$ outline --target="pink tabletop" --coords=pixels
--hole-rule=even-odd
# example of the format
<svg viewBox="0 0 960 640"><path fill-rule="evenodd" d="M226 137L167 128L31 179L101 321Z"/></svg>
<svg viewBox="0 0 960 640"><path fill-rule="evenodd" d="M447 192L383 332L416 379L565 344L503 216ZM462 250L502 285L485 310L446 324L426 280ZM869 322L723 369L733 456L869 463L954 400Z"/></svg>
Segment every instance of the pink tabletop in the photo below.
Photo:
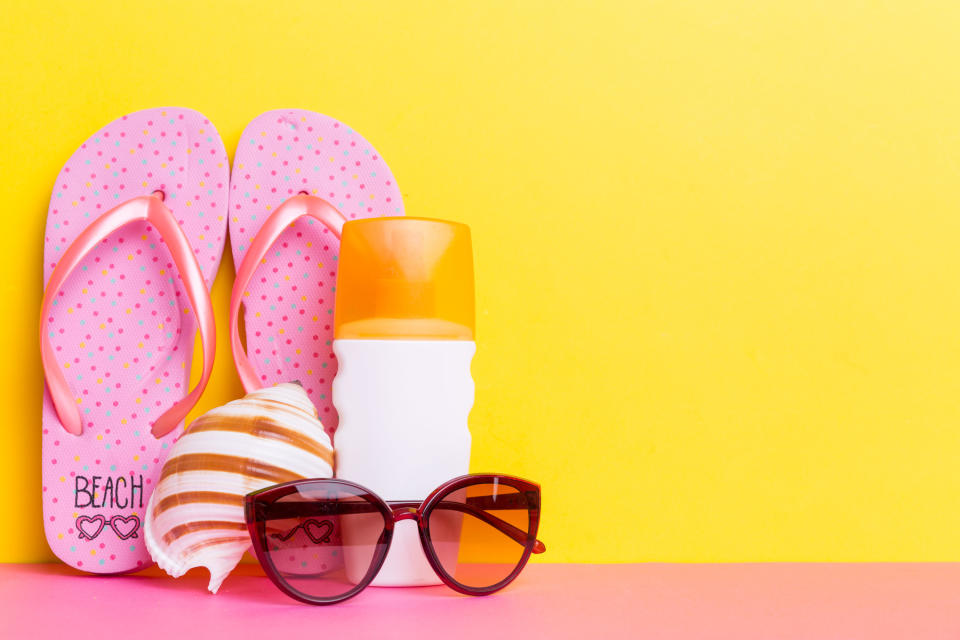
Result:
<svg viewBox="0 0 960 640"><path fill-rule="evenodd" d="M123 638L248 638L285 640L291 638L551 638L737 638L815 639L960 638L960 564L889 564L607 565L533 564L508 590L487 598L467 598L444 588L370 588L348 602L330 607L302 606L276 591L255 565L242 565L215 596L204 592L205 577L199 570L177 581L154 570L132 576L104 577L81 575L62 565L0 565L0 638L65 638L69 640Z"/></svg>

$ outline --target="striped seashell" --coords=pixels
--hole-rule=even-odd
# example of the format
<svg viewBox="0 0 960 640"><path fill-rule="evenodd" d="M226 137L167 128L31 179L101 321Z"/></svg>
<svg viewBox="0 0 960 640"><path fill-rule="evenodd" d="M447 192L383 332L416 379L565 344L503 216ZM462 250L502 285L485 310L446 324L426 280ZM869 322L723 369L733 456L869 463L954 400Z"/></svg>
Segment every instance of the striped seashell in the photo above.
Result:
<svg viewBox="0 0 960 640"><path fill-rule="evenodd" d="M209 591L215 593L250 545L243 509L243 498L247 493L275 484L298 479L332 477L333 453L330 440L318 418L316 409L299 383L285 383L255 391L242 398L210 411L193 422L173 446L149 502L144 523L144 536L147 548L155 562L172 577L179 577L192 568L202 566L210 571Z"/></svg>

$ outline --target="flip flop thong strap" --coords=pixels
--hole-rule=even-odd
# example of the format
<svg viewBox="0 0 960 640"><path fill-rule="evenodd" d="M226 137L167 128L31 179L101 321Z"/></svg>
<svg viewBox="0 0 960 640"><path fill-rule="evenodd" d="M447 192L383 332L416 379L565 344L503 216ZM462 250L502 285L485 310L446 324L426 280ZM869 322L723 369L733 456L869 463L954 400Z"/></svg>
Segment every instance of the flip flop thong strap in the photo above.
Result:
<svg viewBox="0 0 960 640"><path fill-rule="evenodd" d="M41 305L40 324L41 358L46 381L56 412L65 430L74 435L81 435L83 422L79 408L62 370L55 358L49 339L47 323L52 305L65 281L88 253L115 231L134 221L147 221L156 228L171 254L195 315L201 338L203 359L202 375L196 386L155 421L150 430L157 439L170 432L183 420L199 399L205 388L212 372L216 340L212 306L200 267L183 231L172 214L157 196L141 196L130 200L105 213L92 222L72 243L57 262L46 288Z"/></svg>
<svg viewBox="0 0 960 640"><path fill-rule="evenodd" d="M246 392L251 392L264 386L248 357L240 339L238 326L239 310L250 282L257 268L264 260L268 252L287 228L301 217L310 217L320 222L339 239L343 225L346 221L346 217L329 203L319 197L301 194L288 199L272 213L255 236L238 269L231 297L230 317L231 347L237 371Z"/></svg>

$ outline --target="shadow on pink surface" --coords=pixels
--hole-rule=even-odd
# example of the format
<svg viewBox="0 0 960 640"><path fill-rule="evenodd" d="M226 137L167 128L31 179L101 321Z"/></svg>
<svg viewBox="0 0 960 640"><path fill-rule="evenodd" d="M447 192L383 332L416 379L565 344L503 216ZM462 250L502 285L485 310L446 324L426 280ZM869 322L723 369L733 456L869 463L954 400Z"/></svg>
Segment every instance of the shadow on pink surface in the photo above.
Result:
<svg viewBox="0 0 960 640"><path fill-rule="evenodd" d="M817 639L960 638L960 564L935 563L927 564L851 564L603 565L531 564L513 585L493 596L479 598L460 595L444 587L400 588L369 588L353 599L327 608L299 604L280 593L255 565L241 565L215 596L205 591L206 573L199 569L176 581L154 568L135 575L108 577L83 575L63 565L0 565L0 638L103 638L112 629L136 638L272 638L303 630L320 637L448 638L736 638Z"/></svg>

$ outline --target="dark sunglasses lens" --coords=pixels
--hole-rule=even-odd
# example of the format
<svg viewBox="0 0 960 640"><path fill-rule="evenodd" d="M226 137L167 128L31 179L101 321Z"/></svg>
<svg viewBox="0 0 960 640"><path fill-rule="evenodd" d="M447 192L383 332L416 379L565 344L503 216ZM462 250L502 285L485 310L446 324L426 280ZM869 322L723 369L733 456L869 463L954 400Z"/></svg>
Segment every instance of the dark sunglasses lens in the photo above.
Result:
<svg viewBox="0 0 960 640"><path fill-rule="evenodd" d="M441 498L428 515L428 527L432 546L442 568L455 582L472 589L483 589L499 585L508 578L522 561L531 525L530 507L525 493L513 487L493 482L484 482L453 491Z"/></svg>
<svg viewBox="0 0 960 640"><path fill-rule="evenodd" d="M305 484L296 492L263 506L264 538L261 543L271 569L289 589L311 599L336 599L354 590L365 581L368 573L386 550L381 538L385 528L385 517L369 494L349 486L323 482Z"/></svg>

